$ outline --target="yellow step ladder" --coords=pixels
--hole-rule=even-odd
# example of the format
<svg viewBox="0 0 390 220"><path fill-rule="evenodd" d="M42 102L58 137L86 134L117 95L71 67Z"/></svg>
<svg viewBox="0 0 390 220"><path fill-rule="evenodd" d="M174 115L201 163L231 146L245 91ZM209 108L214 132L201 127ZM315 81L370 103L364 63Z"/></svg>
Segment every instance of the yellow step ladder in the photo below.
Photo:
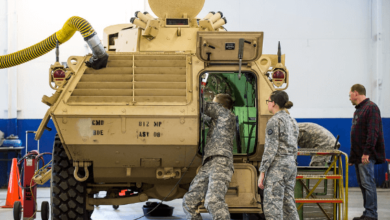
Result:
<svg viewBox="0 0 390 220"><path fill-rule="evenodd" d="M336 150L306 150L298 150L298 156L332 156L332 163L324 173L320 175L315 175L299 174L298 172L296 179L300 180L305 189L308 193L305 198L295 198L296 202L301 204L297 207L298 211L302 208L305 203L314 203L318 205L318 206L327 218L327 219L331 219L325 211L320 204L323 203L334 203L334 217L338 215L338 219L348 220L348 155L342 151ZM315 190L321 182L324 180L334 180L334 199L320 199L312 195ZM316 183L312 189L310 189L304 184L303 179L318 179L317 183ZM346 164L345 169L345 184L343 175L344 173L342 159L344 155ZM333 168L333 174L327 174L332 170ZM338 213L335 212L338 210Z"/></svg>

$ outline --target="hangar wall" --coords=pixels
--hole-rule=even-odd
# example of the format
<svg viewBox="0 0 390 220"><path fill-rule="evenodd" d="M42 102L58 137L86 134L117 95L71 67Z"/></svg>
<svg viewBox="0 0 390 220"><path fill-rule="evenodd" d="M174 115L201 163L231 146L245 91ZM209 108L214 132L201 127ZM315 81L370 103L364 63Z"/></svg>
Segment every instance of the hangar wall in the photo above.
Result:
<svg viewBox="0 0 390 220"><path fill-rule="evenodd" d="M282 52L286 54L286 65L290 72L290 86L287 91L294 104L290 114L300 122L312 122L320 124L336 135L340 135L341 149L349 154L350 142L350 128L354 108L349 101L348 94L351 85L358 83L365 85L368 97L379 105L382 113L385 138L386 143L390 143L390 98L386 95L390 94L390 15L384 12L390 11L390 1L382 0L320 0L316 1L304 0L277 0L273 1L259 0L206 0L205 6L199 15L200 19L210 11L222 11L228 22L225 27L230 31L264 31L264 54L277 53L277 42L281 40ZM59 29L69 17L75 15L85 18L91 23L101 39L104 27L115 24L128 23L134 12L148 10L144 0L118 0L108 4L90 3L81 1L70 0L65 4L57 5L48 0L31 1L25 0L0 0L0 55L7 54L30 46L44 39ZM54 93L48 86L48 68L55 60L55 52L51 52L31 62L13 68L0 70L0 129L7 134L17 133L25 144L25 130L36 130L48 107L41 103L41 96ZM60 47L60 60L64 62L71 55L86 55L89 51L80 34L76 33L72 39ZM55 131L44 133L41 142L41 151L51 152ZM376 166L378 185L383 182L386 165ZM351 166L350 186L357 186L355 171ZM31 134L29 138L29 149L34 148L36 144ZM6 184L6 177L0 175L0 187ZM299 165L307 165L310 158L304 158ZM5 166L0 165L0 174ZM386 152L390 159L390 149ZM48 125L54 127L52 123Z"/></svg>
<svg viewBox="0 0 390 220"><path fill-rule="evenodd" d="M386 143L390 143L390 110L389 106L390 82L390 39L389 35L390 27L390 16L387 12L390 8L390 2L379 0L358 0L334 1L320 0L316 1L304 0L291 1L279 0L273 1L259 0L242 1L226 0L207 1L202 14L206 14L209 10L222 11L228 20L227 29L231 31L242 31L247 30L264 31L264 42L263 53L277 53L277 42L281 40L282 52L286 54L286 65L290 72L290 85L287 91L294 106L290 111L292 116L299 122L312 122L322 125L335 135L340 135L341 150L350 154L350 130L352 123L352 118L355 108L351 105L348 95L351 86L356 83L363 84L367 90L367 96L379 106L383 119L383 127ZM376 166L376 179L378 185L382 184L387 167L383 164ZM358 186L354 167L349 167L350 186ZM308 165L310 158L302 156L298 161L300 166ZM390 148L387 146L387 154L390 159Z"/></svg>
<svg viewBox="0 0 390 220"><path fill-rule="evenodd" d="M134 11L144 11L145 4L144 0L115 0L109 4L105 4L88 1L69 0L62 4L47 0L30 1L26 0L0 0L0 55L8 54L26 48L43 40L61 28L70 16L80 16L89 21L102 40L103 38L103 29L108 26L116 24L129 23L130 18L134 16ZM42 96L54 93L48 84L48 72L50 65L55 62L55 51L53 50L45 55L27 63L8 69L0 69L0 129L7 136L11 134L17 134L25 147L26 135L26 130L36 131L48 108L41 100ZM83 56L91 52L78 31L69 41L60 46L60 62L66 62L68 57L74 55ZM54 131L44 133L40 142L40 152L51 152L56 131L51 121L49 125ZM9 170L11 163L0 162L0 187L6 186L8 180ZM37 149L37 144L34 140L34 135L30 134L28 138L28 150ZM45 156L45 161L49 162L50 158ZM1 158L7 156L0 153ZM14 153L10 153L9 157L13 157ZM26 151L22 151L23 156ZM48 182L45 186L49 186Z"/></svg>

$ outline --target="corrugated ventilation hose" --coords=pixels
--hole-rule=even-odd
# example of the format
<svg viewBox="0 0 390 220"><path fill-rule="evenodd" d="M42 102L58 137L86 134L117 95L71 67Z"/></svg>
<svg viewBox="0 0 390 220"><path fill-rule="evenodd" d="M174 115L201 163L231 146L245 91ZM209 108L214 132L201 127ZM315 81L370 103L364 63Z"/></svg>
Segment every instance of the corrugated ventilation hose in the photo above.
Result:
<svg viewBox="0 0 390 220"><path fill-rule="evenodd" d="M95 69L98 69L106 67L108 56L103 47L96 33L88 21L80 17L74 16L67 20L62 29L58 31L44 40L32 46L22 50L13 53L8 55L0 56L0 69L12 67L29 61L45 54L55 48L58 39L59 44L65 43L67 41L73 36L76 31L80 32L84 39L88 44L92 51L93 55L86 65Z"/></svg>

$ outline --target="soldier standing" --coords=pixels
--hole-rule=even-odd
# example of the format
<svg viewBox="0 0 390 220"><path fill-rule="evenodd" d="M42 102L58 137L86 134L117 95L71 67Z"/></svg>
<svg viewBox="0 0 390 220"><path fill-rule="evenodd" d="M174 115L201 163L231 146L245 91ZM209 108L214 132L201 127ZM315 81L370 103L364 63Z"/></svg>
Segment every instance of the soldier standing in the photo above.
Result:
<svg viewBox="0 0 390 220"><path fill-rule="evenodd" d="M183 198L183 208L187 218L193 220L202 219L201 215L195 211L205 197L205 206L214 220L228 220L230 217L227 204L225 202L225 196L234 171L233 162L233 142L236 124L235 116L230 110L233 106L233 102L231 96L227 94L218 94L214 99L212 103L207 103L205 109L204 113L211 118L211 122L209 131L207 135L207 142L204 151L202 166L192 182L188 191Z"/></svg>
<svg viewBox="0 0 390 220"><path fill-rule="evenodd" d="M294 220L299 220L294 197L294 190L296 179L297 169L296 164L297 150L297 146L299 130L296 120L289 115L284 109L289 109L294 105L289 100L287 93L283 91L274 91L267 102L269 111L275 115L267 122L266 133L265 148L260 168L259 188L264 189L263 211L267 220L279 220L283 219Z"/></svg>
<svg viewBox="0 0 390 220"><path fill-rule="evenodd" d="M334 149L336 138L332 134L332 133L323 127L317 124L313 123L298 123L299 129L298 145L300 148L321 149L330 150ZM332 156L313 156L310 163L310 166L326 166L330 160ZM340 144L336 147L339 148Z"/></svg>

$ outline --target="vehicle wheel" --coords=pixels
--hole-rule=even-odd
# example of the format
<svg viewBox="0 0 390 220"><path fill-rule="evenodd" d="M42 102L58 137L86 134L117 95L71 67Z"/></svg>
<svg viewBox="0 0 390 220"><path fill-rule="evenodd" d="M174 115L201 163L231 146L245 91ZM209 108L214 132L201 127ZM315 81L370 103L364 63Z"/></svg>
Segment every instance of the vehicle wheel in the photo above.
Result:
<svg viewBox="0 0 390 220"><path fill-rule="evenodd" d="M113 205L113 207L116 211L119 207L119 205Z"/></svg>
<svg viewBox="0 0 390 220"><path fill-rule="evenodd" d="M49 220L49 203L47 201L43 201L41 205L41 216L42 220Z"/></svg>
<svg viewBox="0 0 390 220"><path fill-rule="evenodd" d="M68 219L79 220L90 219L91 211L86 211L86 182L79 182L75 179L73 175L74 169L72 161L69 160L63 147L58 135L56 135L53 148L53 156L51 194L52 203L52 207L51 211L53 220L59 220Z"/></svg>
<svg viewBox="0 0 390 220"><path fill-rule="evenodd" d="M14 204L13 208L13 212L14 220L21 220L22 212L22 206L20 201L16 201Z"/></svg>

